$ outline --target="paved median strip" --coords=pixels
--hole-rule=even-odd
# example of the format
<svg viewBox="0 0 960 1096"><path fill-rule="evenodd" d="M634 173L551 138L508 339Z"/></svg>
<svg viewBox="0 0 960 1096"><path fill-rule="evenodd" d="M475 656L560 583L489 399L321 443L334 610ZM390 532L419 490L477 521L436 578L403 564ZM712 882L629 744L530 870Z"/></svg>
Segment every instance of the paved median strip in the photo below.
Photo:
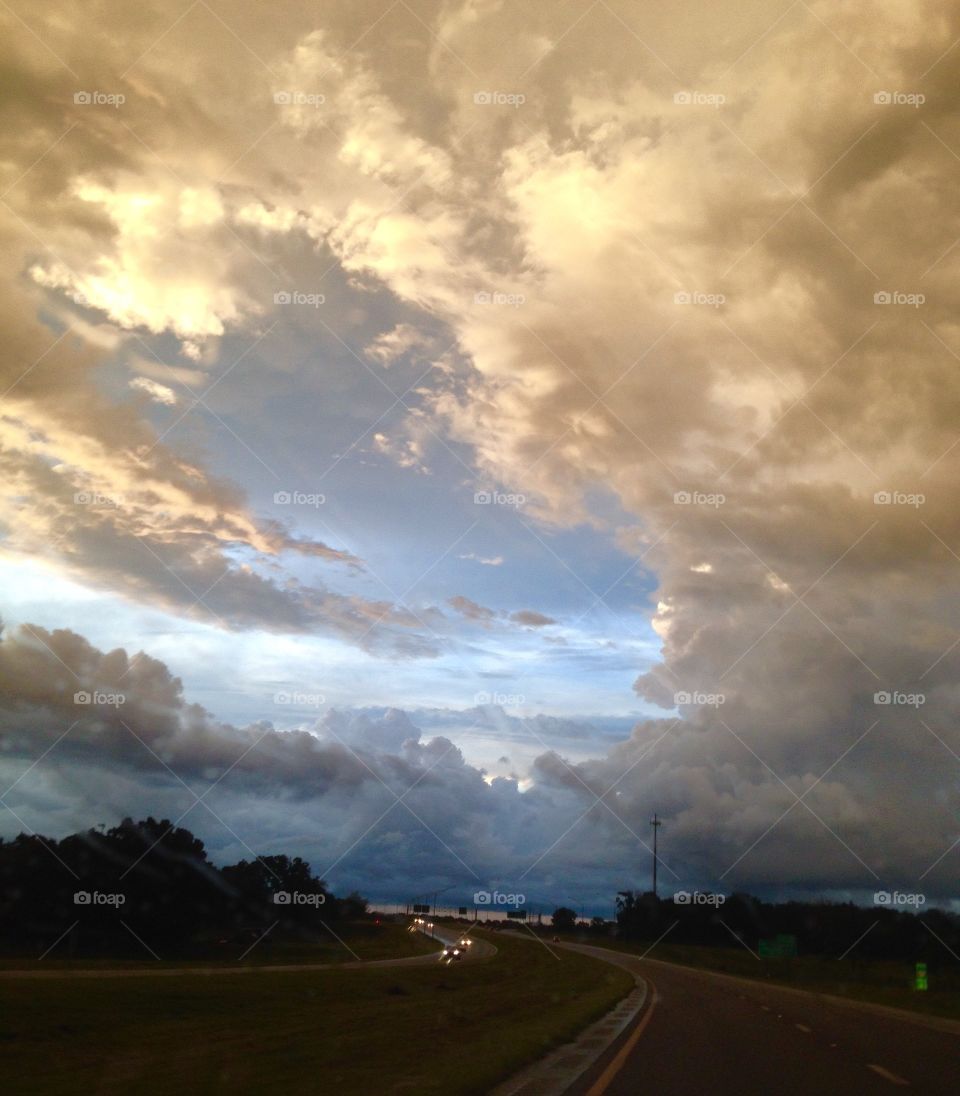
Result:
<svg viewBox="0 0 960 1096"><path fill-rule="evenodd" d="M555 1050L515 1075L491 1091L490 1096L559 1096L569 1088L572 1083L598 1061L603 1054L637 1017L643 1009L647 1000L648 988L646 981L635 973L635 987L614 1009L585 1029L574 1041Z"/></svg>

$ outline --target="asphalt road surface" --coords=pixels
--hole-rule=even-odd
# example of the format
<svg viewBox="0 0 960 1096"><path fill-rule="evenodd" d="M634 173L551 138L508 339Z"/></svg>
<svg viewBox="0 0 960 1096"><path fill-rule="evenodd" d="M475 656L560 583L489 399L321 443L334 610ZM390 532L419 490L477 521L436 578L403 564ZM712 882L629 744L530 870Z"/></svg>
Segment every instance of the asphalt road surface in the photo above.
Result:
<svg viewBox="0 0 960 1096"><path fill-rule="evenodd" d="M483 958L489 958L496 954L497 948L487 941L472 937L472 929L465 930L459 927L437 926L432 931L423 926L418 930L428 937L436 940L439 946L456 945L462 937L472 941L468 948L463 951L464 960L475 960ZM432 955L425 957L427 962L433 961L437 956ZM424 962L424 957L415 957L420 962ZM395 960L390 962L399 962Z"/></svg>
<svg viewBox="0 0 960 1096"><path fill-rule="evenodd" d="M635 1096L650 1093L659 1096L856 1096L909 1090L929 1096L960 1094L960 1024L878 1010L868 1005L837 1003L815 994L803 993L581 945L569 946L640 973L649 983L648 1003L636 1024L625 1033L602 1059L567 1091L567 1096Z"/></svg>

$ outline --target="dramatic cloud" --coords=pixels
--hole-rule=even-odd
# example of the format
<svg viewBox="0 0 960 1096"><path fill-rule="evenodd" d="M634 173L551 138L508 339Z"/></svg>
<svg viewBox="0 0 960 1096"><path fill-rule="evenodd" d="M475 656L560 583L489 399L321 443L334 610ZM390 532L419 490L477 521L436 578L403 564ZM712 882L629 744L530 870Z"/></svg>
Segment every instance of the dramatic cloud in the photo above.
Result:
<svg viewBox="0 0 960 1096"><path fill-rule="evenodd" d="M563 897L601 903L611 880L634 881L638 843L642 849L647 781L664 781L659 800L673 821L667 874L678 883L716 877L717 858L741 852L758 816L789 810L796 793L746 777L736 734L704 754L703 733L674 719L640 727L602 760L572 763L562 755L581 738L599 746L597 730L575 720L510 717L495 705L467 711L330 711L310 729L277 732L268 721L234 728L185 700L180 681L150 655L99 651L74 632L26 626L0 643L0 766L9 787L3 798L19 826L42 832L92 824L100 817L135 813L146 796L168 813L191 812L193 825L222 857L264 851L275 841L336 869L351 854L354 862L339 871L351 884L377 879L378 894L402 893L426 879L446 878L465 892L479 880L514 879L547 904ZM868 762L845 780L809 778L796 788L808 813L791 828L790 873L779 862L784 844L759 851L752 863L733 866L726 884L774 890L815 878L838 893L849 893L843 869L832 880L822 864L821 816L838 813L869 850L884 849L889 878L902 879L896 856L933 850L931 834L899 847L894 814L886 824L857 805L891 736L882 735L865 752ZM471 732L495 733L500 741L541 747L529 779L489 775L465 762L462 749L442 732L425 741L420 726L448 730L467 744ZM950 874L937 871L926 881L930 893L949 894ZM381 878L379 860L391 847L396 851L388 878ZM673 735L668 769L655 746ZM276 703L322 703L323 698L280 696ZM916 795L912 809L920 813L924 797Z"/></svg>
<svg viewBox="0 0 960 1096"><path fill-rule="evenodd" d="M448 656L447 672L522 696L535 659L525 647L494 665L493 640L505 634L561 657L586 616L604 614L590 641L609 655L648 643L647 620L663 643L659 661L622 673L619 687L664 712L594 759L561 759L552 740L529 771L488 783L442 735L424 744L399 715L268 737L235 768L236 779L290 791L292 825L311 830L310 798L342 808L338 788L363 789L351 819L375 818L381 792L423 777L411 797L463 861L515 872L543 853L537 869L615 883L640 854L652 809L665 817L666 878L844 893L904 882L945 895L956 884L960 694L957 690L960 416L956 164L960 149L954 75L960 6L929 3L695 5L684 18L658 4L510 5L491 2L326 5L320 15L292 5L214 14L201 4L177 20L160 5L137 9L102 0L91 15L24 13L0 56L13 92L3 108L5 358L0 436L8 496L0 514L8 553L39 556L88 584L184 614L209 613L227 628L326 635L382 656ZM157 755L194 773L232 761L257 734L195 719L152 669L170 713L141 719ZM40 692L10 708L16 750L32 757L63 731L67 703ZM80 725L63 742L89 746L84 765L129 764L136 746L115 712L102 717L101 752ZM68 635L43 639L67 665L110 675L111 662ZM389 859L429 873L429 855L404 832ZM194 412L234 446L230 456L178 425ZM297 490L317 503L273 512L251 503ZM444 570L456 558L480 562L475 586ZM264 833L281 832L265 801L253 812ZM4 658L41 658L22 640ZM344 743L372 751L368 772ZM320 505L326 475L344 486ZM594 677L577 664L586 698Z"/></svg>
<svg viewBox="0 0 960 1096"><path fill-rule="evenodd" d="M165 813L204 834L218 857L250 856L276 846L308 856L323 876L376 889L381 895L412 893L423 882L448 877L466 891L509 877L517 881L534 860L527 842L546 848L553 832L574 805L562 788L521 796L515 779L495 778L488 782L443 735L425 741L406 713L329 712L313 729L279 733L267 722L239 728L222 723L183 697L180 683L160 662L142 653L130 658L124 650L101 653L75 633L29 626L0 642L0 766L8 788L3 797L19 826L42 832L88 825L98 818L138 812L147 798ZM510 719L491 711L467 713L474 721ZM540 722L540 732L562 736L572 729ZM540 888L571 886L541 879ZM576 886L599 886L599 875Z"/></svg>

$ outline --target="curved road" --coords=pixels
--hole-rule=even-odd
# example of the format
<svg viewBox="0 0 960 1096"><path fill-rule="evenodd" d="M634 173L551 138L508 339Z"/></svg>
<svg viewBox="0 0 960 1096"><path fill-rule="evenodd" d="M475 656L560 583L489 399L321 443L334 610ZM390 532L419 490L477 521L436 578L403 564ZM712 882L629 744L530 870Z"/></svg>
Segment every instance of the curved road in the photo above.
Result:
<svg viewBox="0 0 960 1096"><path fill-rule="evenodd" d="M360 960L331 964L286 964L230 966L167 968L94 968L70 970L59 968L45 970L29 969L0 970L0 979L46 979L69 978L108 979L150 977L177 977L187 975L237 975L268 972L275 973L334 970L354 970L384 967L424 965L437 962L443 946L455 942L468 933L439 928L433 933L423 932L429 937L436 939L439 946L437 951L419 955L390 959L364 961ZM464 956L468 961L492 957L497 950L493 945L477 939Z"/></svg>
<svg viewBox="0 0 960 1096"><path fill-rule="evenodd" d="M467 938L471 939L472 943L464 952L464 960L474 960L491 957L497 953L497 948L490 942L480 939L473 939L470 934L472 929L464 931L458 928L454 929L443 926L435 927L433 932L427 932L426 929L418 926L418 930L430 938L434 938L443 946L457 943L460 939ZM426 957L426 961L432 961L436 956L430 955ZM415 957L422 962L423 957Z"/></svg>
<svg viewBox="0 0 960 1096"><path fill-rule="evenodd" d="M563 945L640 973L650 986L649 1002L638 1020L591 1069L566 1091L569 1096L635 1096L639 1092L670 1096L857 1096L911 1089L926 1096L953 1096L960 1091L960 1023L880 1008L655 961L586 945Z"/></svg>

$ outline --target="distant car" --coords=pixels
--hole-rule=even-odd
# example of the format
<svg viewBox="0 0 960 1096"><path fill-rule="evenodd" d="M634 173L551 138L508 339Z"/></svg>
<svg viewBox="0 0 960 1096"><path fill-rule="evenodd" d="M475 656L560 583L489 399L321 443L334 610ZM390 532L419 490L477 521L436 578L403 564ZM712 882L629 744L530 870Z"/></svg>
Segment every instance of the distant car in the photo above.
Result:
<svg viewBox="0 0 960 1096"><path fill-rule="evenodd" d="M559 936L555 935L552 938L552 942L560 943L560 939Z"/></svg>
<svg viewBox="0 0 960 1096"><path fill-rule="evenodd" d="M455 961L460 961L463 953L459 947L452 946L444 947L444 950L441 956L441 962L449 964Z"/></svg>
<svg viewBox="0 0 960 1096"><path fill-rule="evenodd" d="M473 941L471 939L464 937L459 940L458 946L462 948L472 946Z"/></svg>

